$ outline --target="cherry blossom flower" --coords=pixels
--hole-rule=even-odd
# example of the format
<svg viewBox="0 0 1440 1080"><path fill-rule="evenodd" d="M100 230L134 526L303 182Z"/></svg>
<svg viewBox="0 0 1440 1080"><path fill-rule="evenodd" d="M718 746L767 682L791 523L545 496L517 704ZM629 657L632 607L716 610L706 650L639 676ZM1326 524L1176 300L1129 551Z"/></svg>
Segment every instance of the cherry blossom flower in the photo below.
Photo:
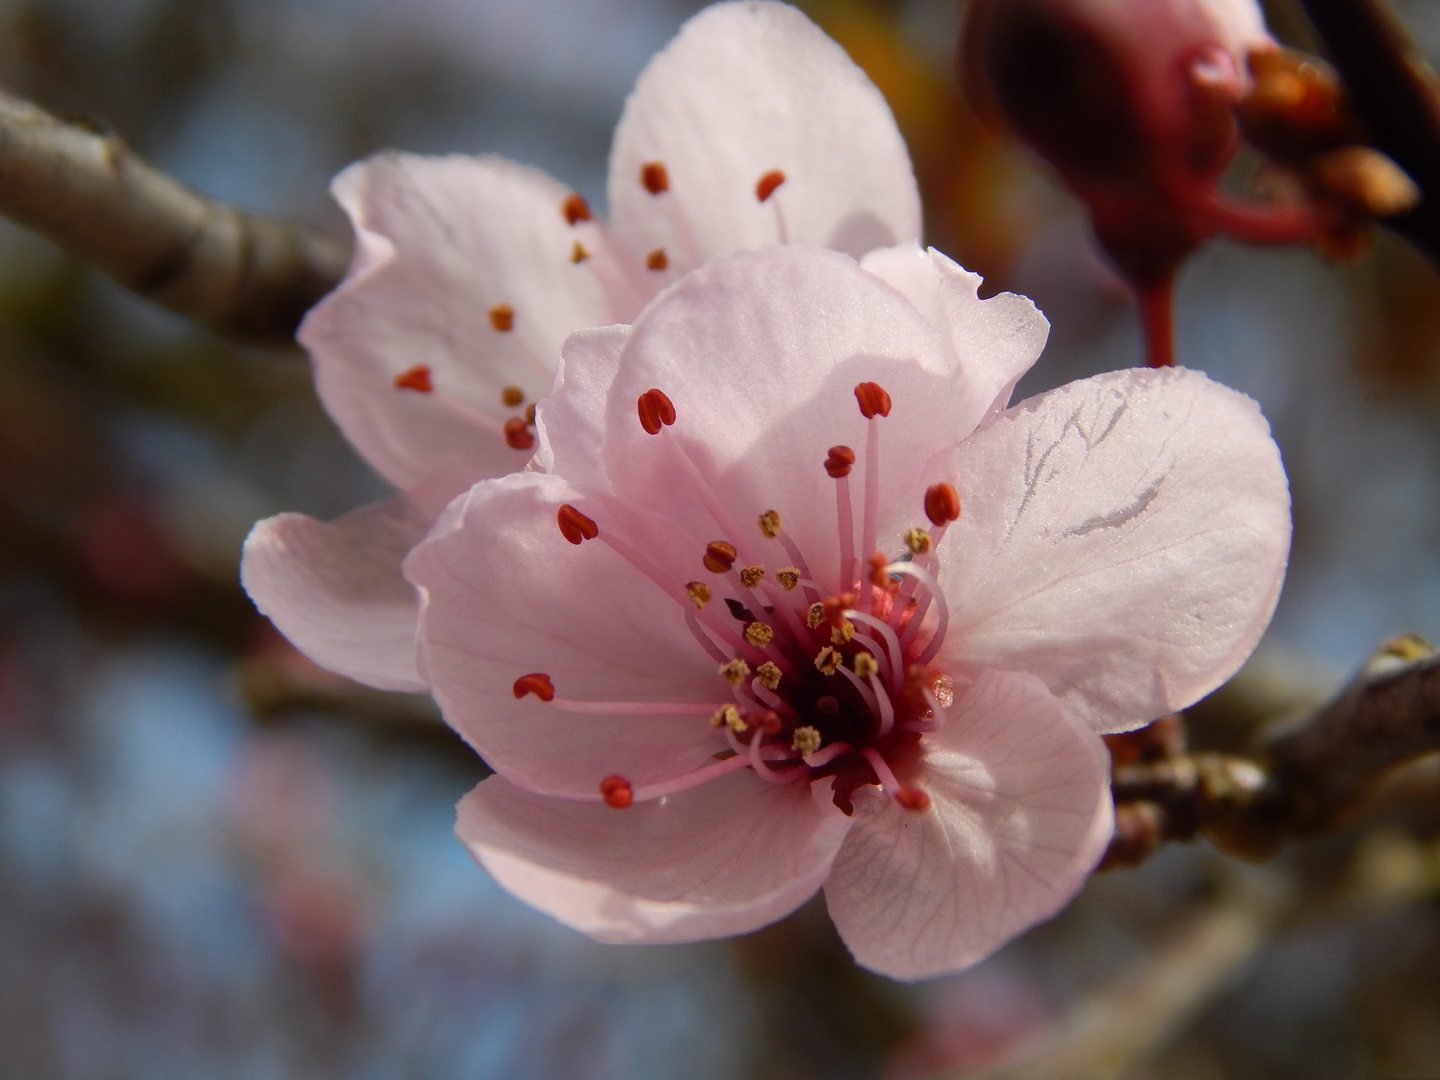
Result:
<svg viewBox="0 0 1440 1080"><path fill-rule="evenodd" d="M920 203L908 155L883 97L841 49L792 6L750 0L714 5L695 16L641 74L617 127L609 168L610 223L600 222L580 195L539 171L495 157L379 155L343 171L332 188L356 230L356 253L346 281L310 313L298 334L313 360L317 388L325 407L358 452L403 494L329 524L289 513L259 523L247 542L241 577L255 602L302 651L327 668L380 688L424 690L414 662L415 599L398 566L448 500L477 480L523 468L535 444L532 404L550 389L562 342L573 329L629 321L654 294L709 258L780 242L816 243L855 255L920 236Z"/></svg>
<svg viewBox="0 0 1440 1080"><path fill-rule="evenodd" d="M539 449L531 470L479 483L453 502L404 567L421 594L419 663L448 720L496 771L460 802L457 835L503 887L569 925L606 942L676 942L747 932L787 914L823 886L831 915L860 964L899 978L921 978L969 966L1068 902L1104 851L1112 826L1107 754L1097 734L1132 728L1194 701L1236 670L1267 624L1283 575L1289 540L1288 492L1278 453L1255 403L1191 370L1124 370L1074 383L1005 409L1013 385L1041 349L1049 326L1026 299L1007 294L979 301L977 276L913 245L870 253L860 265L838 253L791 245L722 260L690 273L627 325L577 331L566 343L556 389L538 408Z"/></svg>

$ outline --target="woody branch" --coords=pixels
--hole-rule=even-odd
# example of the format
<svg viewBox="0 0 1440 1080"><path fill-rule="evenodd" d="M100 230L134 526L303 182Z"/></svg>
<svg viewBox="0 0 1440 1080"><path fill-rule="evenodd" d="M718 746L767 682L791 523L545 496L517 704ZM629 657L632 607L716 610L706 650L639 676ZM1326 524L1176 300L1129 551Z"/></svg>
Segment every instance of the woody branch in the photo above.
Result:
<svg viewBox="0 0 1440 1080"><path fill-rule="evenodd" d="M145 163L115 134L57 118L30 102L0 91L0 213L54 241L77 259L95 265L130 290L229 335L259 343L288 343L305 311L341 279L349 259L347 245L303 226L270 220L204 196Z"/></svg>

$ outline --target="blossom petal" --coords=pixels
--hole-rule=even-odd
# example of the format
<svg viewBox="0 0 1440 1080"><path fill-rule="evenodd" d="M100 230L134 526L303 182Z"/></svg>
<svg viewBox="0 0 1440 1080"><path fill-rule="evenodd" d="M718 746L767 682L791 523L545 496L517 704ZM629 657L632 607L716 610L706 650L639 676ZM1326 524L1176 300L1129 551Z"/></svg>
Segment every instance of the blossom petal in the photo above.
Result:
<svg viewBox="0 0 1440 1080"><path fill-rule="evenodd" d="M495 776L480 783L459 804L456 834L499 883L522 900L597 940L621 943L676 943L746 933L775 921L797 908L819 888L850 824L822 790L813 796L808 784L772 785L742 770L669 798L617 810L597 802L579 802L536 795Z"/></svg>
<svg viewBox="0 0 1440 1080"><path fill-rule="evenodd" d="M558 697L596 702L726 703L731 697L714 661L686 629L684 581L695 574L703 548L658 519L646 519L598 494L580 491L560 478L534 471L482 482L454 504L405 564L405 574L421 590L420 667L446 718L497 772L519 785L548 794L592 798L607 775L622 774L637 786L672 778L700 766L726 745L702 709L654 715L575 713L530 696L517 700L511 690L518 677L540 671L550 676ZM604 534L635 521L642 545L672 586L665 592L600 539L572 546L557 528L557 510L568 501L594 516ZM666 557L691 562L688 571Z"/></svg>
<svg viewBox="0 0 1440 1080"><path fill-rule="evenodd" d="M1075 720L1037 678L1017 673L985 672L968 689L960 690L944 728L925 742L923 759L911 780L930 796L927 811L903 810L872 786L855 793L855 822L840 851L824 891L831 916L859 964L895 978L918 979L960 970L976 963L1031 926L1052 916L1076 894L1105 850L1114 826L1107 753L1101 741Z"/></svg>
<svg viewBox="0 0 1440 1080"><path fill-rule="evenodd" d="M780 242L818 244L858 256L873 248L920 236L920 200L906 149L884 98L844 51L795 8L777 2L713 4L695 16L641 74L618 125L610 162L609 197L614 227L639 256L656 249L667 252L668 280L712 257ZM664 166L667 189L653 194L642 181L642 169L653 162ZM763 203L758 197L757 182L778 169L785 180Z"/></svg>
<svg viewBox="0 0 1440 1080"><path fill-rule="evenodd" d="M579 486L608 491L610 483L596 448L603 444L605 416L610 391L630 327L623 325L577 330L564 343L553 392L537 405L536 424L540 440L533 467L562 476Z"/></svg>
<svg viewBox="0 0 1440 1080"><path fill-rule="evenodd" d="M926 319L904 298L845 256L820 249L787 246L721 260L688 275L654 302L634 324L610 390L602 453L617 498L681 519L706 539L722 537L737 545L743 560L783 564L788 558L777 544L767 549L755 524L757 515L774 508L827 589L839 586L836 495L823 467L829 446L847 443L861 457L850 479L857 522L862 514L867 426L853 392L861 381L878 381L892 396L892 412L878 424L880 492L877 538L884 551L900 551L904 529L923 520L924 463L964 434L964 416L978 419L991 402L957 380L947 346ZM635 400L651 386L663 390L674 403L678 420L661 438L646 434L637 419ZM664 443L672 438L684 447L733 521L731 529L714 520Z"/></svg>
<svg viewBox="0 0 1440 1080"><path fill-rule="evenodd" d="M307 316L298 336L313 358L317 388L328 411L366 460L397 487L405 488L438 471L464 464L472 479L503 474L525 465L530 451L507 446L501 425L523 410L502 404L502 389L516 386L528 403L549 392L562 341L573 328L614 322L611 302L597 270L600 247L594 223L569 225L561 209L568 190L543 173L496 158L430 158L389 152L352 166L337 177L332 190L354 224L357 248L347 279ZM578 264L571 261L573 243L582 238L597 255Z"/></svg>
<svg viewBox="0 0 1440 1080"><path fill-rule="evenodd" d="M415 590L400 574L401 562L410 549L422 539L439 509L434 502L406 495L357 509L328 524L298 513L287 513L258 522L245 541L241 565L242 584L256 605L301 652L325 668L379 689L425 691L426 687L415 666L415 634L418 605Z"/></svg>
<svg viewBox="0 0 1440 1080"><path fill-rule="evenodd" d="M1049 322L1026 296L1007 292L982 300L978 297L982 276L966 270L933 247L923 251L916 242L872 251L861 260L861 266L898 290L948 338L959 366L975 386L976 395L988 395L994 412L1005 408L1017 382L1042 353L1049 333Z"/></svg>
<svg viewBox="0 0 1440 1080"><path fill-rule="evenodd" d="M1253 649L1271 616L1284 574L1290 539L1289 492L1278 452L1256 403L1193 370L1121 371L1083 380L1020 403L954 451L952 468L964 511L939 546L945 572L941 581L953 615L939 662L949 670L989 667L1035 672L1082 719L1100 733L1130 729L1192 703L1232 674Z"/></svg>

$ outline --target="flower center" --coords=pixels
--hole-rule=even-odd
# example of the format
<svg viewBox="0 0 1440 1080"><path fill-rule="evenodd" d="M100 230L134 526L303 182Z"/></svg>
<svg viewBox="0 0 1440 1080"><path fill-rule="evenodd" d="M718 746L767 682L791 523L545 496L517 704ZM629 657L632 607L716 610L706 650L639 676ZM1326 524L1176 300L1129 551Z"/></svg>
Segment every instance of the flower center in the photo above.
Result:
<svg viewBox="0 0 1440 1080"><path fill-rule="evenodd" d="M923 790L902 782L926 733L938 729L953 698L953 680L932 666L948 625L948 608L937 582L936 547L947 526L961 515L958 494L949 483L927 489L922 507L930 526L907 529L903 549L892 556L875 549L881 497L879 462L882 420L891 410L890 394L874 382L856 385L855 398L868 425L863 457L846 445L832 446L820 467L834 483L839 561L836 576L819 575L773 509L758 516L759 540L739 528L670 428L678 422L674 403L659 389L650 389L637 400L638 419L646 433L659 438L723 535L695 553L702 580L672 581L638 550L568 503L556 513L560 532L574 545L599 538L682 605L694 641L717 663L714 702L595 702L563 697L544 673L523 674L512 686L516 698L532 694L549 706L583 713L671 715L711 724L727 745L708 765L670 780L634 788L623 776L597 777L598 798L618 808L672 794L744 767L768 781L784 784L834 775L835 803L848 813L855 788L876 783L902 808L923 811L930 803ZM858 551L850 477L857 465L863 469ZM773 543L786 564L772 570L755 555ZM822 577L838 583L834 591L821 584Z"/></svg>

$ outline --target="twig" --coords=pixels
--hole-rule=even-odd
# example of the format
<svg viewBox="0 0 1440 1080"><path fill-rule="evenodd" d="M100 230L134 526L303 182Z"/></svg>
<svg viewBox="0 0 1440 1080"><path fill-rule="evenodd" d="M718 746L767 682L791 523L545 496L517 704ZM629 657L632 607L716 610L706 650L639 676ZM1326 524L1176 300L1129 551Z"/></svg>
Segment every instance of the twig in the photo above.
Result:
<svg viewBox="0 0 1440 1080"><path fill-rule="evenodd" d="M976 1073L952 1074L939 1080L1039 1080L1122 1080L1162 1048L1200 1008L1235 978L1293 907L1293 894L1281 874L1252 872L1242 874L1230 866L1219 897L1197 916L1175 939L1110 985L1087 997L1040 1043L1006 1064Z"/></svg>
<svg viewBox="0 0 1440 1080"><path fill-rule="evenodd" d="M290 341L303 313L339 281L350 258L345 244L302 226L273 221L209 199L146 164L113 133L59 120L32 103L0 91L0 213L56 242L74 257L99 267L130 290L232 336L265 344Z"/></svg>
<svg viewBox="0 0 1440 1080"><path fill-rule="evenodd" d="M1398 18L1382 0L1300 0L1341 75L1351 99L1378 148L1400 165L1422 190L1422 203L1410 213L1386 222L1440 264L1440 95L1433 72L1427 67Z"/></svg>

